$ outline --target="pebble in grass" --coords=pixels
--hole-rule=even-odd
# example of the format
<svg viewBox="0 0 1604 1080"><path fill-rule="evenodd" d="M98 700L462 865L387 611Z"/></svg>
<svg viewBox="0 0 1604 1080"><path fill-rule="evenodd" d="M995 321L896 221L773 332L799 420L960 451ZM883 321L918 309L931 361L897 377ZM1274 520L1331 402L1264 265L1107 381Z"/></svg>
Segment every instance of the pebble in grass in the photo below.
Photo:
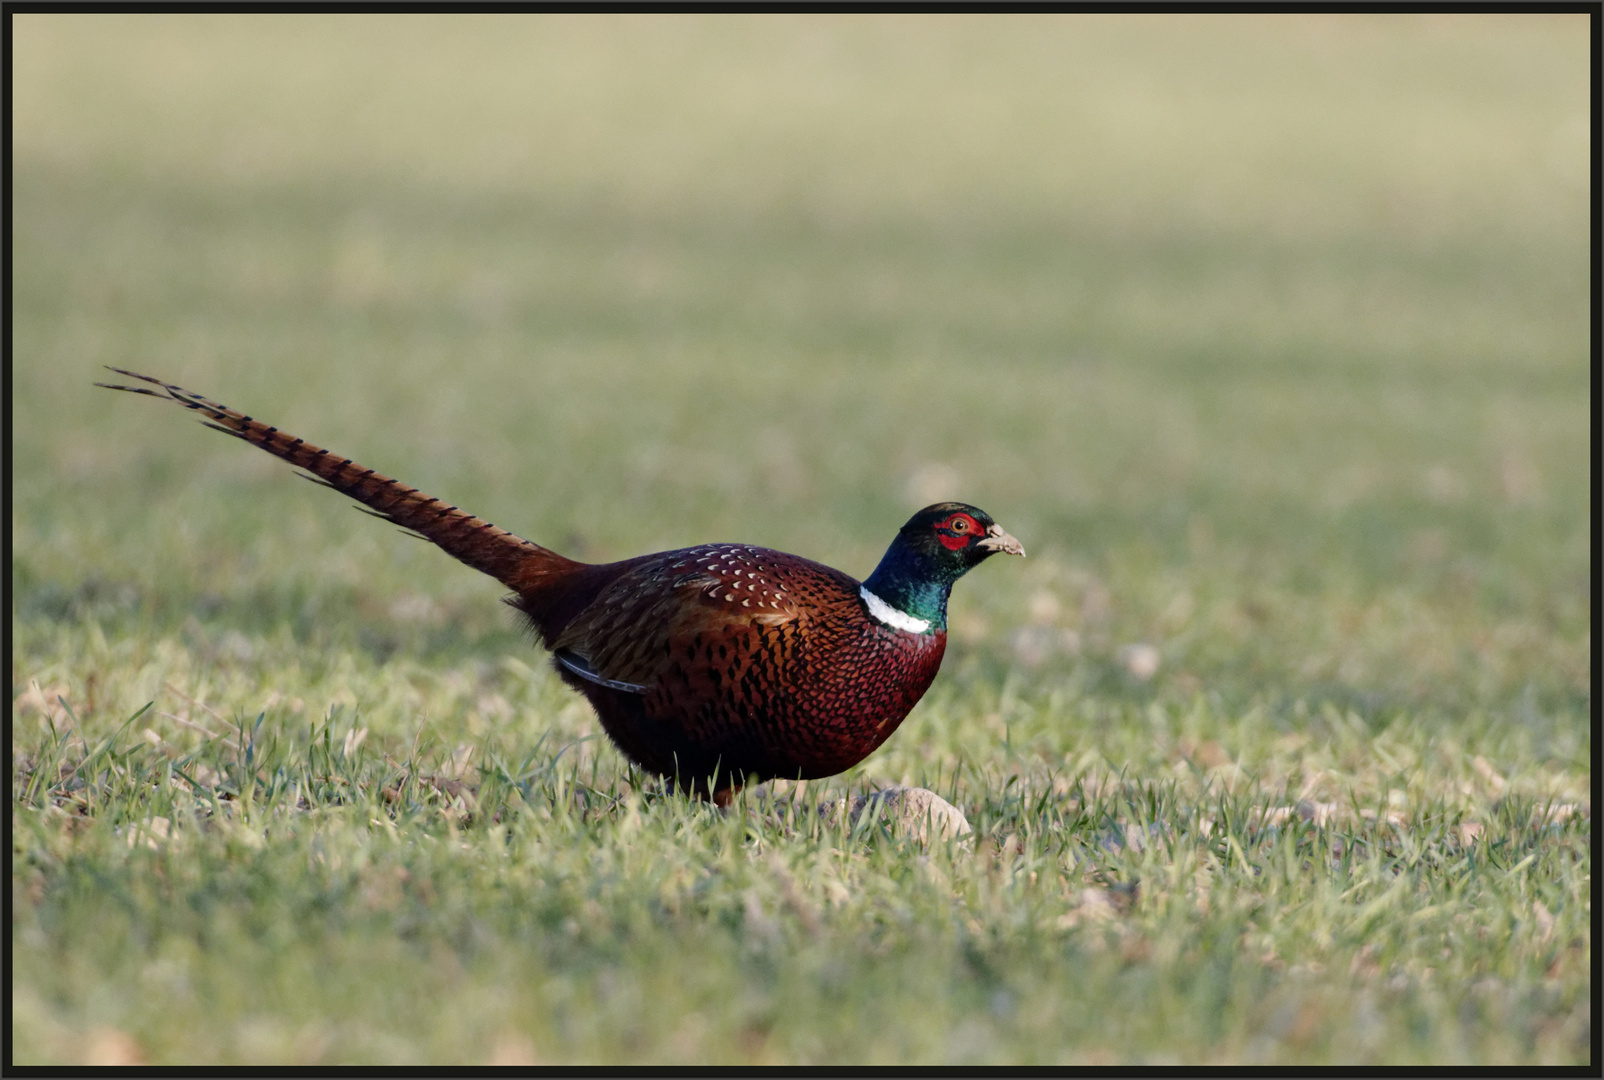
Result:
<svg viewBox="0 0 1604 1080"><path fill-rule="evenodd" d="M849 820L855 824L863 813L873 808L892 824L893 832L914 836L921 843L927 843L932 833L940 840L960 839L972 835L973 830L962 811L937 794L925 788L895 786L866 795L858 795L845 807ZM821 814L840 814L845 799L820 806Z"/></svg>
<svg viewBox="0 0 1604 1080"><path fill-rule="evenodd" d="M816 811L823 825L830 829L840 824L844 818L848 828L855 827L867 811L888 823L894 835L912 837L922 844L928 844L931 840L972 839L973 831L963 811L928 789L898 785L854 797L831 800L817 805Z"/></svg>

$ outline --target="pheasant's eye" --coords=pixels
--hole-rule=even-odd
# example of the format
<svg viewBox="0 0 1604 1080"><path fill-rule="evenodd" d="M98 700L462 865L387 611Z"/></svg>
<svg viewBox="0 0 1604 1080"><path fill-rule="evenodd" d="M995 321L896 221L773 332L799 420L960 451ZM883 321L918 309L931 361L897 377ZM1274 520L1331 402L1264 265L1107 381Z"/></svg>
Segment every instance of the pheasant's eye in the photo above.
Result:
<svg viewBox="0 0 1604 1080"><path fill-rule="evenodd" d="M950 524L951 531L958 533L966 532L968 528L968 522L966 518L959 517L953 519Z"/></svg>

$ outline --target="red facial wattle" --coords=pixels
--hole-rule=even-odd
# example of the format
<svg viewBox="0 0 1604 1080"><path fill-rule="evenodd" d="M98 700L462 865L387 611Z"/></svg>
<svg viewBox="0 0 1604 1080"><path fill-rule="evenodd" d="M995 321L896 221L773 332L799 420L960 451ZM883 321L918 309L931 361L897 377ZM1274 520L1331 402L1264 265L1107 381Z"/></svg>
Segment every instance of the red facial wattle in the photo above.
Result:
<svg viewBox="0 0 1604 1080"><path fill-rule="evenodd" d="M983 535L984 531L972 516L962 513L956 513L936 525L937 539L949 550L956 551L970 544L974 538Z"/></svg>

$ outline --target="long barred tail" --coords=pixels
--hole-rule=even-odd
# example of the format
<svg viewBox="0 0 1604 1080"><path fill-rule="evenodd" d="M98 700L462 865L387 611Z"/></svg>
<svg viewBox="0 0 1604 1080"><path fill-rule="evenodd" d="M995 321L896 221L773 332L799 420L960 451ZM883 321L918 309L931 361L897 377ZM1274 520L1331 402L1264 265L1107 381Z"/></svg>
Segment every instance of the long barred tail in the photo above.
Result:
<svg viewBox="0 0 1604 1080"><path fill-rule="evenodd" d="M422 492L192 392L150 376L112 367L117 373L148 383L159 389L101 383L94 385L171 400L202 415L207 426L246 441L310 473L320 482L364 504L374 513L422 536L461 561L515 589L526 589L537 579L582 565L449 505Z"/></svg>

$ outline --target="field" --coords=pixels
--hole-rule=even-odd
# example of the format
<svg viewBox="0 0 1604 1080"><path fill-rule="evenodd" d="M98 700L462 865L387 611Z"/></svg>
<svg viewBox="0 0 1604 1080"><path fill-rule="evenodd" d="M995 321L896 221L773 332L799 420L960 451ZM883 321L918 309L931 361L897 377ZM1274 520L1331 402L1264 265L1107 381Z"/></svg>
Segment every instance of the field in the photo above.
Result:
<svg viewBox="0 0 1604 1080"><path fill-rule="evenodd" d="M17 16L13 19L12 1064L949 1063L1586 1064L1592 1051L1588 21L1580 16L749 18ZM629 768L500 603L501 587L168 405L92 388L107 364L162 375L577 557L597 561L715 539L777 546L865 576L911 510L942 497L976 502L1025 543L1028 559L991 561L957 584L944 672L891 742L845 776L751 791L727 813L670 794ZM972 837L924 842L871 815L822 821L799 808L892 784L930 786L968 814Z"/></svg>

